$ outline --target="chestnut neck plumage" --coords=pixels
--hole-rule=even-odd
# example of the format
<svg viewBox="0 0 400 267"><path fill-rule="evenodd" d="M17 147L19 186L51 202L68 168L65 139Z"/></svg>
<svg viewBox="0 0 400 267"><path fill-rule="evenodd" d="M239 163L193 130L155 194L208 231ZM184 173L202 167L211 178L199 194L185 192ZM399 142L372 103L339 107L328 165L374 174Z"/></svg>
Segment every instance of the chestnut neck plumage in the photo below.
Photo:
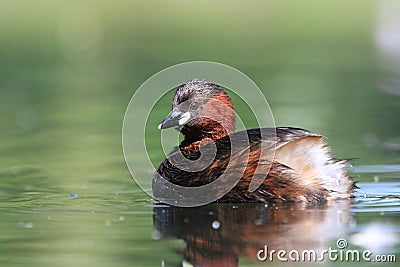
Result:
<svg viewBox="0 0 400 267"><path fill-rule="evenodd" d="M213 101L210 101L204 105L202 113L204 116L197 117L194 124L186 125L181 129L181 133L185 136L185 138L181 145L185 147L191 144L208 139L215 141L228 135L234 132L235 126L235 114L231 100L225 92L219 92L212 97Z"/></svg>

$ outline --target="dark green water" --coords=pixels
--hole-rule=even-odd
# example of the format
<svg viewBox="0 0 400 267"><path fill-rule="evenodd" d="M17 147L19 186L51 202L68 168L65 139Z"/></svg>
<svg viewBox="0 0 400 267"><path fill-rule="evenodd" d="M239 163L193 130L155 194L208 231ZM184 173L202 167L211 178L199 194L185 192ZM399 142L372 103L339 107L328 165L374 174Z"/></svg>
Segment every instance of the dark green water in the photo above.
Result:
<svg viewBox="0 0 400 267"><path fill-rule="evenodd" d="M233 266L238 260L241 266L279 265L280 261L258 262L256 252L264 246L291 249L320 249L336 248L337 238L346 238L349 248L370 249L376 254L395 255L400 261L400 140L398 70L400 66L394 43L387 43L391 34L399 34L392 6L384 1L350 1L343 2L307 1L300 3L273 1L253 3L237 2L229 4L205 2L195 4L176 1L161 1L152 5L133 1L41 1L1 1L0 9L0 266L167 266L178 266L182 262L207 262L219 267L224 262ZM242 205L212 205L196 209L183 209L153 205L152 199L141 191L129 174L122 155L121 132L125 109L135 90L150 76L168 66L191 60L210 60L230 65L244 72L260 87L270 103L277 126L292 126L305 128L324 134L338 157L353 158L354 176L361 188L354 202L344 201L325 207ZM148 122L148 142L156 144L159 133L156 127L169 108L169 102L166 98L153 120ZM163 160L162 151L153 148L150 156L155 162ZM356 265L356 262L328 261L324 265ZM379 266L397 266L399 263L380 263ZM245 114L246 110L239 107L238 113ZM138 160L146 156L137 154ZM153 178L149 169L148 179Z"/></svg>

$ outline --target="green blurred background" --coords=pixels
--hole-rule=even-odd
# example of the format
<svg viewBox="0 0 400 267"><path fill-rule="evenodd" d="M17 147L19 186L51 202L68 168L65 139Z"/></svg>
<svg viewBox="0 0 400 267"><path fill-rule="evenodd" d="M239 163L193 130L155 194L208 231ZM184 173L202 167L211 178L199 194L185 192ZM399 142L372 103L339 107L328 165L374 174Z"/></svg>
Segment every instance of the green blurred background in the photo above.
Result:
<svg viewBox="0 0 400 267"><path fill-rule="evenodd" d="M50 215L11 218L13 213L24 211L35 213L36 209L113 212L124 208L141 211L150 198L141 192L131 178L124 162L121 143L121 130L125 109L135 90L150 76L166 67L186 61L207 60L227 64L247 74L265 93L274 114L277 126L292 126L306 128L326 135L337 156L344 158L357 158L353 165L380 164L399 164L400 126L398 61L400 42L394 37L399 35L398 4L394 1L218 1L54 1L48 0L24 1L0 0L0 182L3 220L0 224L0 237L9 241L8 250L3 246L0 260L8 264L25 262L23 255L29 258L29 251L51 251L53 243L18 251L21 240L11 237L35 235L31 232L21 232L15 224L30 222L37 226ZM136 225L143 225L138 235L152 228L151 215L136 218ZM97 235L92 217L75 223ZM120 216L102 214L100 226ZM64 259L61 252L53 251L54 262ZM356 175L358 180L371 181L371 175ZM107 264L101 260L85 262L98 266ZM50 229L56 243L59 235ZM169 108L169 103L159 116L165 115ZM70 198L70 193L76 194L83 199ZM108 249L106 245L95 252L100 253ZM41 258L33 262L42 264L47 262ZM61 235L69 236L71 232L65 231ZM164 157L160 149L158 160ZM146 257L137 251L137 257ZM155 121L154 134L158 132Z"/></svg>

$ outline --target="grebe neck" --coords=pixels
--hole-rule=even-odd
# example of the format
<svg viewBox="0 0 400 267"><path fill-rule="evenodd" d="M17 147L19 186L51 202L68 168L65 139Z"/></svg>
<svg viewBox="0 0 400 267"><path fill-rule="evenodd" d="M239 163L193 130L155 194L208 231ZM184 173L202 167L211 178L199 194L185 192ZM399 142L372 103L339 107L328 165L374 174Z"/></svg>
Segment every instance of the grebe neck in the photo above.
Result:
<svg viewBox="0 0 400 267"><path fill-rule="evenodd" d="M203 141L207 139L211 141L215 141L224 137L228 135L234 131L229 131L220 125L216 124L212 124L211 126L210 124L206 127L197 127L193 126L189 127L183 127L182 131L181 132L184 136L184 140L182 141L181 146L186 146L199 141Z"/></svg>

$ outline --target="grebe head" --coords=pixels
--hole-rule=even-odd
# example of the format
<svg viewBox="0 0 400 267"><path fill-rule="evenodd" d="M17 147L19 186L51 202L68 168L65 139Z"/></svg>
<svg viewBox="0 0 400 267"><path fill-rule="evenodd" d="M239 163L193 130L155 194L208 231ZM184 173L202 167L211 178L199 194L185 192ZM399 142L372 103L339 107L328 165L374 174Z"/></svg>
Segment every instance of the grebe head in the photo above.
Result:
<svg viewBox="0 0 400 267"><path fill-rule="evenodd" d="M177 88L174 95L172 106L172 110L167 117L159 124L158 129L164 129L174 127L185 135L185 140L190 141L196 141L208 138L215 140L223 137L233 132L235 127L235 114L231 100L221 86L209 81L197 79L193 79L188 81Z"/></svg>

